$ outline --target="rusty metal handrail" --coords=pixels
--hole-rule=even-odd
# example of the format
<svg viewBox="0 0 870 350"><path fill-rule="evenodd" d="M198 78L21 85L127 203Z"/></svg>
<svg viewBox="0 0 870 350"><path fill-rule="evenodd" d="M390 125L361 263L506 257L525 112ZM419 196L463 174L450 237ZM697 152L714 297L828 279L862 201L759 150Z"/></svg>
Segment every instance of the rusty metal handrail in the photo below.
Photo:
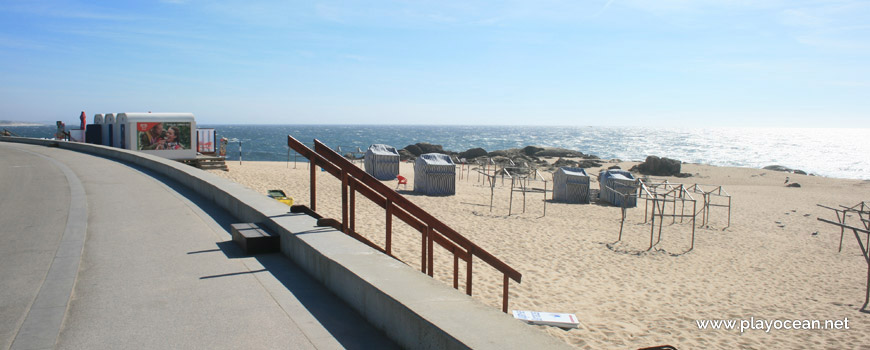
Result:
<svg viewBox="0 0 870 350"><path fill-rule="evenodd" d="M342 217L340 221L340 230L354 237L362 237L355 233L355 193L359 192L386 210L387 217L386 226L386 247L377 249L391 256L391 220L394 215L422 233L421 270L433 276L433 243L437 243L454 254L454 288L458 289L458 258L467 262L466 283L466 294L472 295L472 257L476 256L503 274L503 311L507 313L509 278L521 283L522 274L481 248L392 189L370 175L328 147L318 140L314 140L314 151L288 134L288 146L309 160L313 164L310 168L310 201L311 209L316 211L316 176L315 167L319 166L335 177L342 180ZM366 239L365 243L371 245Z"/></svg>

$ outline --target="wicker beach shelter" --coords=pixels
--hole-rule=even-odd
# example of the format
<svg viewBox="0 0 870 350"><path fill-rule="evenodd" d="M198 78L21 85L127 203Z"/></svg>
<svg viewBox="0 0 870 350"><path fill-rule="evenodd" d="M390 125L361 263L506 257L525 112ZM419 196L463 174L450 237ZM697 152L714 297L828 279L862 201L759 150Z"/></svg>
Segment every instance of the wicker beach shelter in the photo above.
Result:
<svg viewBox="0 0 870 350"><path fill-rule="evenodd" d="M636 207L637 199L636 193L637 189L636 181L633 175L627 171L621 170L614 169L610 170L602 170L599 175L600 195L601 199L616 206Z"/></svg>
<svg viewBox="0 0 870 350"><path fill-rule="evenodd" d="M554 201L569 203L589 203L589 192L590 179L584 169L573 167L561 167L553 174L554 197Z"/></svg>
<svg viewBox="0 0 870 350"><path fill-rule="evenodd" d="M455 195L455 175L456 173L455 164L450 157L444 154L436 153L430 153L419 156L415 161L414 170L414 192L420 193L426 195Z"/></svg>
<svg viewBox="0 0 870 350"><path fill-rule="evenodd" d="M396 148L388 145L380 144L373 144L368 149L365 154L364 166L367 173L380 180L395 180L399 172L400 156Z"/></svg>

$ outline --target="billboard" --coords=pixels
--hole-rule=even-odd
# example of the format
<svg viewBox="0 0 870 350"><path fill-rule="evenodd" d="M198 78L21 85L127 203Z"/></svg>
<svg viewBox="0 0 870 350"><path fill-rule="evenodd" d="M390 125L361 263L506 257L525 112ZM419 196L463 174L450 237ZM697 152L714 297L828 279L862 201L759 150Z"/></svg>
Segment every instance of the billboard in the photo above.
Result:
<svg viewBox="0 0 870 350"><path fill-rule="evenodd" d="M184 150L191 149L191 122L136 122L137 140L137 150Z"/></svg>
<svg viewBox="0 0 870 350"><path fill-rule="evenodd" d="M197 152L205 154L211 154L215 153L215 129L211 128L197 128Z"/></svg>

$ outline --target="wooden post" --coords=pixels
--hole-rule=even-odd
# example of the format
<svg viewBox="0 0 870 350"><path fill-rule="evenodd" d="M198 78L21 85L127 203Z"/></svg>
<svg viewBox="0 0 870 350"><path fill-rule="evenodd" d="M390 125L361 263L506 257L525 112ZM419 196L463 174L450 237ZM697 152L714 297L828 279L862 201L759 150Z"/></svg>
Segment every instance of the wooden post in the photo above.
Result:
<svg viewBox="0 0 870 350"><path fill-rule="evenodd" d="M521 178L520 177L520 181L523 197L523 213L525 213L526 205L526 188L524 180Z"/></svg>
<svg viewBox="0 0 870 350"><path fill-rule="evenodd" d="M695 235L695 219L696 215L693 213L696 213L697 202L693 200L693 206L692 225L692 241L690 249L690 251L694 249Z"/></svg>
<svg viewBox="0 0 870 350"><path fill-rule="evenodd" d="M466 294L470 296L472 295L472 268L473 254L473 250L469 247L468 254L467 268L466 285Z"/></svg>
<svg viewBox="0 0 870 350"><path fill-rule="evenodd" d="M644 219L644 223L647 223L648 219L647 215L649 208L649 200L646 200L645 202ZM643 193L642 191L641 193Z"/></svg>
<svg viewBox="0 0 870 350"><path fill-rule="evenodd" d="M544 201L543 210L543 215L545 218L546 214L546 209L547 201L546 197L547 191L547 182L548 181L544 180L544 196L543 203Z"/></svg>
<svg viewBox="0 0 870 350"><path fill-rule="evenodd" d="M703 193L704 203L704 205L702 217L702 222L701 226L704 227L709 227L710 205L712 200L712 196L711 193Z"/></svg>
<svg viewBox="0 0 870 350"><path fill-rule="evenodd" d="M619 236L617 242L621 241L621 237L623 232L623 228L626 215L626 209L627 208L623 207L621 209L621 221L620 225Z"/></svg>
<svg viewBox="0 0 870 350"><path fill-rule="evenodd" d="M648 251L652 249L653 245L654 234L655 228L655 219L656 215L655 212L657 208L657 205L655 201L655 197L653 197L654 201L653 204L653 208L651 214L651 222L650 241L650 245L648 249ZM625 205L623 200L623 202L623 208Z"/></svg>
<svg viewBox="0 0 870 350"><path fill-rule="evenodd" d="M459 258L455 251L453 253L454 260L453 277L453 285L454 289L458 289L458 260Z"/></svg>
<svg viewBox="0 0 870 350"><path fill-rule="evenodd" d="M729 194L728 199L728 226L725 227L730 227L731 217L731 198Z"/></svg>
<svg viewBox="0 0 870 350"><path fill-rule="evenodd" d="M385 250L388 255L392 256L391 251L391 245L392 223L392 219L393 213L392 215L393 205L391 199L386 199L386 237Z"/></svg>
<svg viewBox="0 0 870 350"><path fill-rule="evenodd" d="M503 304L502 311L507 314L508 306L508 301L509 295L508 297L509 287L509 279L507 275L505 274L503 278Z"/></svg>
<svg viewBox="0 0 870 350"><path fill-rule="evenodd" d="M685 198L684 198L681 204L681 223L685 222L684 221L685 209ZM684 196L685 194L681 193L681 196ZM693 212L693 220L694 218L694 210ZM687 194L688 192L685 193Z"/></svg>
<svg viewBox="0 0 870 350"><path fill-rule="evenodd" d="M433 253L434 245L434 237L437 233L432 230L431 226L428 226L427 229L428 243L427 241L428 249L428 263L427 267L429 276L433 278L434 270L434 251Z"/></svg>
<svg viewBox="0 0 870 350"><path fill-rule="evenodd" d="M845 224L845 218L846 214L845 211L842 212L843 214L841 219L840 211L835 211L838 221L843 224ZM842 252L842 246L844 234L844 227L841 226L841 235L839 244L839 248L838 252Z"/></svg>
<svg viewBox="0 0 870 350"><path fill-rule="evenodd" d="M481 166L479 162L478 163L478 177L477 181L480 181L481 172L480 170Z"/></svg>
<svg viewBox="0 0 870 350"><path fill-rule="evenodd" d="M310 165L309 167L310 179L310 204L312 211L316 211L316 162L313 156L309 161Z"/></svg>
<svg viewBox="0 0 870 350"><path fill-rule="evenodd" d="M865 302L861 309L862 312L870 312L867 308L870 303L870 262L868 262L868 267L867 284L866 289ZM870 242L867 243L870 244Z"/></svg>
<svg viewBox="0 0 870 350"><path fill-rule="evenodd" d="M662 227L664 219L665 213L666 208L667 198L665 197L661 204L661 208L659 210L660 216L658 232L658 238L656 242L656 244L660 243L661 237Z"/></svg>
<svg viewBox="0 0 870 350"><path fill-rule="evenodd" d="M494 193L494 183L491 182L491 199L490 208L490 212L492 212L493 205ZM487 175L486 175L487 177L489 176Z"/></svg>
<svg viewBox="0 0 870 350"><path fill-rule="evenodd" d="M427 272L426 265L428 260L426 255L427 251L427 246L429 231L431 229L428 224L424 232L422 232L421 247L421 272L425 273Z"/></svg>
<svg viewBox="0 0 870 350"><path fill-rule="evenodd" d="M348 222L348 176L347 172L342 169L341 171L342 193L342 220L341 227L343 232L349 233Z"/></svg>
<svg viewBox="0 0 870 350"><path fill-rule="evenodd" d="M858 232L860 229L850 226L858 242L863 256L868 266L868 270L867 283L865 295L865 302L861 309L862 312L868 312L867 307L870 302L870 236L868 236L868 242L867 246L864 245L862 240ZM870 235L870 232L865 232L869 235ZM845 210L844 212L844 219L845 217Z"/></svg>
<svg viewBox="0 0 870 350"><path fill-rule="evenodd" d="M349 178L349 221L350 223L349 228L350 232L355 233L355 192L356 182L353 178Z"/></svg>
<svg viewBox="0 0 870 350"><path fill-rule="evenodd" d="M511 183L509 205L509 217L512 213L512 201L514 189L514 178L512 178Z"/></svg>

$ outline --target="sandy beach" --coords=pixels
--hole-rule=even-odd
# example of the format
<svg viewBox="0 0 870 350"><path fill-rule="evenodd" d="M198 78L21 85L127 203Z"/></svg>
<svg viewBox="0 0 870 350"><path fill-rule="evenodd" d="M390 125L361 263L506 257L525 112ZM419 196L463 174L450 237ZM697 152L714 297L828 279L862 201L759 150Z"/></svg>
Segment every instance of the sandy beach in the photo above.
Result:
<svg viewBox="0 0 870 350"><path fill-rule="evenodd" d="M858 312L864 301L867 267L853 233L847 232L839 253L840 228L817 221L817 217L835 220L834 212L817 206L853 205L870 198L870 181L826 178L756 169L683 164L682 171L693 175L688 178L658 178L674 183L720 185L732 196L731 224L727 227L727 210L714 207L710 213L709 226L695 230L694 250L690 251L691 223L665 220L660 244L648 252L650 225L644 223L643 202L628 212L622 239L619 243L620 208L598 204L567 204L547 201L545 217L542 193L527 193L523 212L522 193L515 192L511 216L509 212L510 180L497 180L490 212L490 188L473 169L456 182L455 196L431 197L413 194L413 164L402 162L400 173L410 181L406 189L399 187L400 193L523 274L522 284L511 283L509 309L572 313L580 317L581 327L569 330L531 325L580 349L624 349L669 344L678 348L835 349L867 347L870 314ZM269 189L282 189L299 204L309 204L309 179L307 162L227 162L230 171L210 170L214 174L237 182L265 195ZM474 272L474 298L497 309L501 307L502 274L478 262ZM357 231L378 244L384 243L384 210L357 195ZM420 233L394 219L393 252L410 266L419 269ZM318 212L326 217L341 218L340 180L317 170ZM849 329L739 329L740 322L814 320L847 321ZM445 251L435 250L435 278L452 285L452 257ZM699 320L736 320L737 329L699 329ZM801 188L785 187L786 175ZM635 163L604 163L628 169ZM544 181L531 182L531 188L543 188ZM396 180L384 182L395 189ZM586 170L597 175L600 167ZM591 188L599 189L594 176Z"/></svg>

